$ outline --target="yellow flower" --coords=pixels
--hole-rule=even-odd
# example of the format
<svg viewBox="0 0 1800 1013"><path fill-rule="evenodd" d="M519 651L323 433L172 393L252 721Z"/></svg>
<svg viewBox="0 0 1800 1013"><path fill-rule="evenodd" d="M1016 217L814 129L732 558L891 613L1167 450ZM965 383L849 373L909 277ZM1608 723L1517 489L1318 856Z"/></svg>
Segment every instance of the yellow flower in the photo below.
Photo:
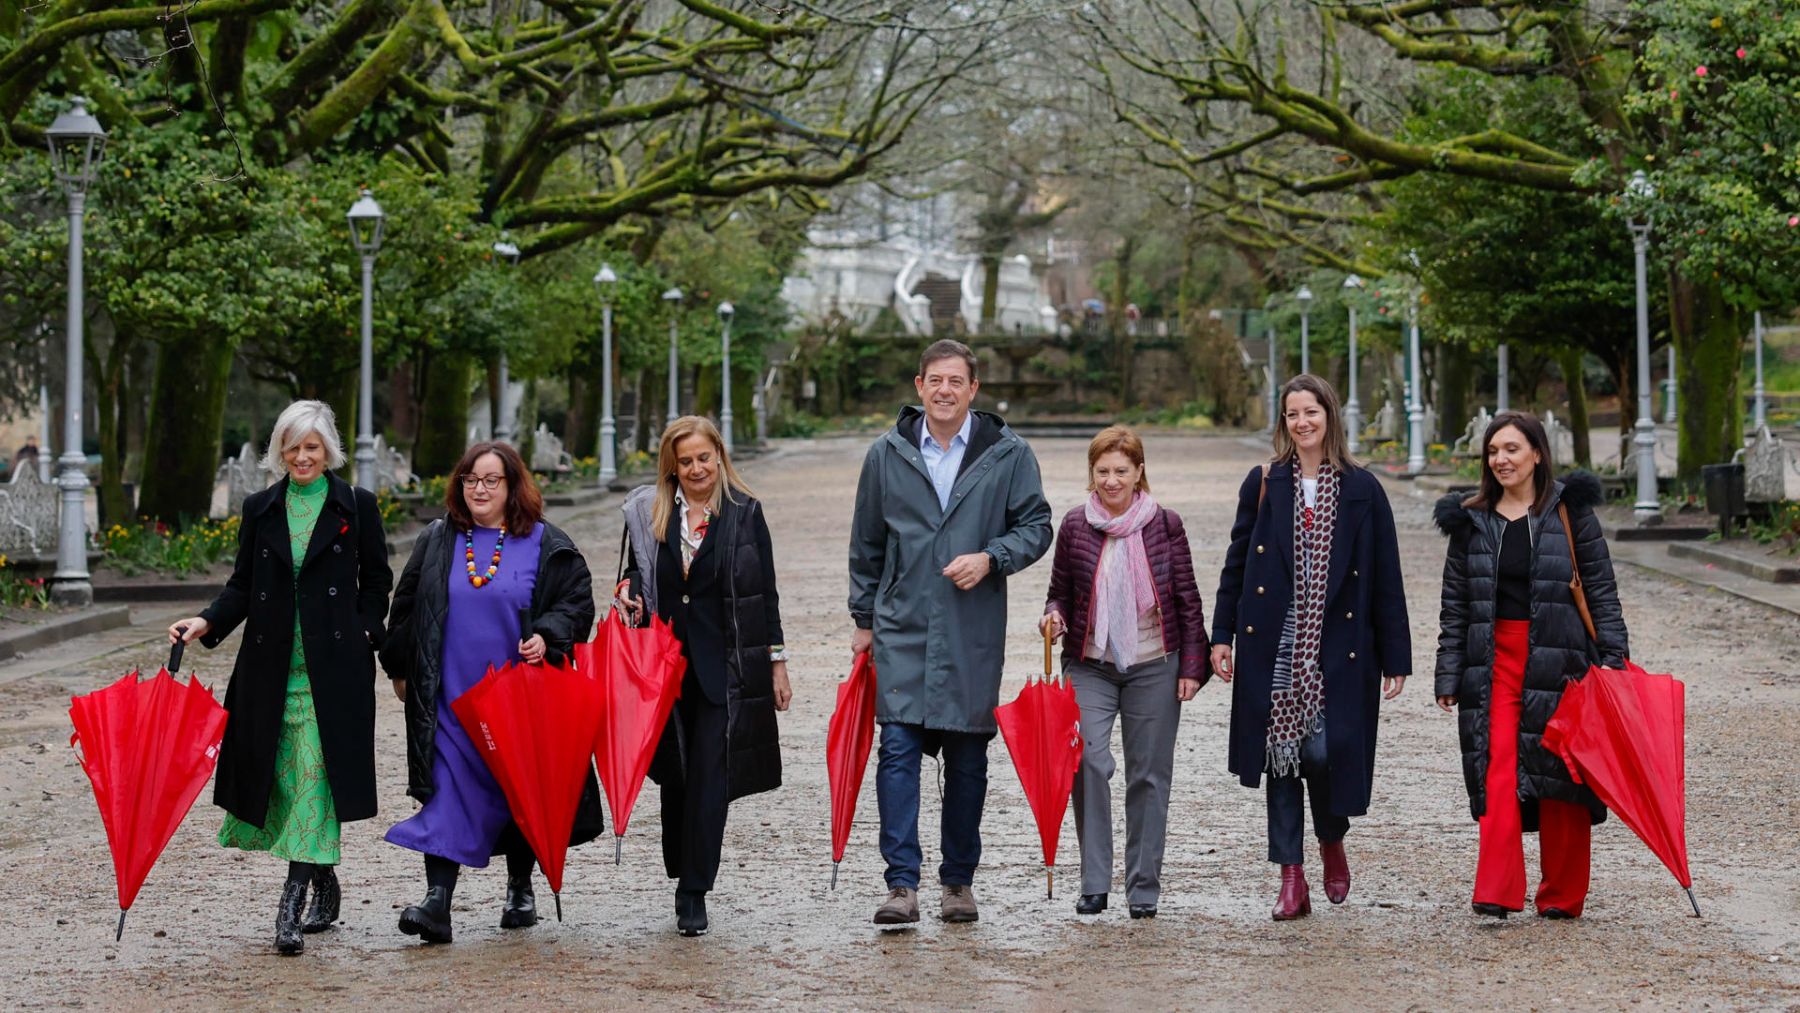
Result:
<svg viewBox="0 0 1800 1013"><path fill-rule="evenodd" d="M1709 21L1710 27L1714 29L1720 29L1723 25L1722 17L1716 16Z"/></svg>

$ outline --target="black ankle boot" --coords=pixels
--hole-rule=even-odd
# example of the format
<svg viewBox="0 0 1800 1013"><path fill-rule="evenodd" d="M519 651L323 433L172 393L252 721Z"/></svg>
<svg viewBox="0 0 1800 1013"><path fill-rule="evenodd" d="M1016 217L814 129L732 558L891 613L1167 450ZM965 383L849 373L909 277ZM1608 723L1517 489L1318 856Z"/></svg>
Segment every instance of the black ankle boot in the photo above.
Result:
<svg viewBox="0 0 1800 1013"><path fill-rule="evenodd" d="M676 895L677 923L680 934L687 937L695 937L706 934L709 927L705 904L705 893L678 891Z"/></svg>
<svg viewBox="0 0 1800 1013"><path fill-rule="evenodd" d="M535 907L535 899L530 877L528 876L517 878L509 878L500 926L504 929L514 929L534 926L539 919Z"/></svg>
<svg viewBox="0 0 1800 1013"><path fill-rule="evenodd" d="M1076 913L1082 915L1092 915L1101 913L1108 909L1108 896L1105 892L1096 894L1084 894L1080 896L1075 906Z"/></svg>
<svg viewBox="0 0 1800 1013"><path fill-rule="evenodd" d="M418 936L426 943L452 943L452 931L449 890L440 886L429 887L424 900L420 904L406 907L399 918L399 930L405 934Z"/></svg>
<svg viewBox="0 0 1800 1013"><path fill-rule="evenodd" d="M277 952L283 955L297 955L304 951L304 942L301 922L305 903L307 886L305 882L288 880L285 884L278 908L276 925L275 944Z"/></svg>
<svg viewBox="0 0 1800 1013"><path fill-rule="evenodd" d="M339 920L341 905L341 891L334 867L321 865L317 869L312 880L312 903L302 927L303 933L312 934L328 930Z"/></svg>

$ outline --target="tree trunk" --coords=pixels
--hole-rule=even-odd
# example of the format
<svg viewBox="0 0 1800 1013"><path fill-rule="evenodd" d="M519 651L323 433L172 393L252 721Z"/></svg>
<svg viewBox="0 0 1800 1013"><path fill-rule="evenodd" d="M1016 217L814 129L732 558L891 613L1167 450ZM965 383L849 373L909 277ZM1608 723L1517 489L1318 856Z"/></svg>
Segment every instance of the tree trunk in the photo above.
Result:
<svg viewBox="0 0 1800 1013"><path fill-rule="evenodd" d="M129 343L116 335L101 366L98 385L96 410L101 459L98 506L100 526L127 523L132 515L131 506L126 496L123 483L126 449L123 396L124 370L129 357Z"/></svg>
<svg viewBox="0 0 1800 1013"><path fill-rule="evenodd" d="M1434 440L1448 446L1461 436L1469 417L1469 389L1475 372L1470 349L1462 344L1446 344L1439 347L1439 365L1438 430Z"/></svg>
<svg viewBox="0 0 1800 1013"><path fill-rule="evenodd" d="M396 364L388 378L389 396L389 420L397 442L409 446L415 441L418 431L418 402L415 392L415 371L413 361L409 359Z"/></svg>
<svg viewBox="0 0 1800 1013"><path fill-rule="evenodd" d="M568 374L569 399L567 430L564 435L565 445L573 458L598 457L598 437L600 386L596 372L589 364L578 360Z"/></svg>
<svg viewBox="0 0 1800 1013"><path fill-rule="evenodd" d="M425 376L420 408L419 433L414 452L413 471L422 476L448 475L467 446L469 403L473 380L474 357L468 353L452 352L436 352L422 365Z"/></svg>
<svg viewBox="0 0 1800 1013"><path fill-rule="evenodd" d="M1680 406L1679 419L1678 478L1685 484L1698 483L1703 465L1728 462L1743 445L1743 423L1739 389L1742 336L1742 314L1725 301L1721 283L1715 279L1701 286L1679 277L1671 284L1673 329L1677 360L1676 380Z"/></svg>
<svg viewBox="0 0 1800 1013"><path fill-rule="evenodd" d="M984 282L981 304L979 329L981 333L992 333L998 330L996 320L998 291L1000 283L1003 250L984 252L981 257Z"/></svg>
<svg viewBox="0 0 1800 1013"><path fill-rule="evenodd" d="M142 490L139 499L139 514L171 523L206 517L210 510L217 466L221 459L220 445L232 357L230 345L212 336L192 335L164 340L159 347L151 397Z"/></svg>
<svg viewBox="0 0 1800 1013"><path fill-rule="evenodd" d="M1132 366L1135 355L1135 338L1127 333L1125 310L1130 289L1130 274L1136 246L1136 238L1129 236L1121 240L1115 260L1116 267L1111 311L1114 354L1114 369L1117 385L1117 396L1120 406L1132 403Z"/></svg>
<svg viewBox="0 0 1800 1013"><path fill-rule="evenodd" d="M1574 443L1575 466L1592 469L1592 454L1589 413L1584 377L1584 353L1577 345L1569 344L1562 349L1559 360L1567 391L1569 420ZM1568 462L1553 462L1553 464L1565 464Z"/></svg>
<svg viewBox="0 0 1800 1013"><path fill-rule="evenodd" d="M535 437L538 420L538 388L536 379L529 379L525 381L517 418L517 431L512 442L528 466L535 451Z"/></svg>

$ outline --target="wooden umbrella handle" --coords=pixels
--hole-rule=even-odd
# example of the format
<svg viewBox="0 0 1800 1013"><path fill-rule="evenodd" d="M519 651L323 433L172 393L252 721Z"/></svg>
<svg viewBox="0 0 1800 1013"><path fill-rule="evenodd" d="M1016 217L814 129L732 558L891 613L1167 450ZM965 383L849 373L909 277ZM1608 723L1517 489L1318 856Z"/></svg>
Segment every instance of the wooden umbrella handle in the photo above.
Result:
<svg viewBox="0 0 1800 1013"><path fill-rule="evenodd" d="M1046 622L1043 629L1044 649L1044 673L1046 680L1050 680L1052 676L1052 649L1053 641L1052 636L1053 624Z"/></svg>

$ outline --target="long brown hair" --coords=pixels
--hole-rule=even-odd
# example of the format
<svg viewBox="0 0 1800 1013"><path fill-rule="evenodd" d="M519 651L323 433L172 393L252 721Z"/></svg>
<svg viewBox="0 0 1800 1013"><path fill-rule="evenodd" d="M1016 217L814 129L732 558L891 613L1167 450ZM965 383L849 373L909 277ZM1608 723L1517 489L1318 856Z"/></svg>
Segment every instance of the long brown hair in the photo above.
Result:
<svg viewBox="0 0 1800 1013"><path fill-rule="evenodd" d="M1479 509L1493 509L1501 502L1505 491L1494 474L1488 458L1489 448L1494 438L1506 427L1516 428L1540 458L1533 471L1533 499L1530 510L1534 514L1539 514L1548 501L1554 482L1554 468L1546 428L1533 413L1508 410L1496 414L1485 431L1480 445L1481 475L1478 491L1463 502L1464 507Z"/></svg>
<svg viewBox="0 0 1800 1013"><path fill-rule="evenodd" d="M1325 458L1334 470L1340 473L1359 467L1360 463L1351 455L1337 395L1329 383L1316 375L1303 373L1295 376L1285 383L1280 390L1277 415L1273 427L1273 463L1279 463L1295 459L1297 451L1285 420L1286 401L1291 395L1301 392L1311 393L1325 411L1326 431L1322 442Z"/></svg>
<svg viewBox="0 0 1800 1013"><path fill-rule="evenodd" d="M493 454L499 459L506 487L506 500L503 517L506 530L521 536L528 534L543 517L543 503L541 494L529 470L516 450L508 444L496 441L485 441L473 444L465 452L451 472L445 498L447 518L451 525L462 530L472 530L475 523L464 495L461 478L472 473L476 461L484 455Z"/></svg>
<svg viewBox="0 0 1800 1013"><path fill-rule="evenodd" d="M1140 468L1140 476L1136 486L1137 490L1148 493L1150 489L1142 440L1135 431L1125 425L1114 425L1102 430L1091 440L1087 454L1089 473L1089 481L1087 487L1091 492L1094 488L1092 474L1099 458L1108 453L1116 451L1127 457L1132 463Z"/></svg>
<svg viewBox="0 0 1800 1013"><path fill-rule="evenodd" d="M740 493L747 497L753 494L736 472L724 447L722 437L711 421L703 417L690 415L678 418L665 429L659 446L657 492L652 514L652 531L658 541L666 541L668 528L675 511L675 494L679 486L678 466L676 448L680 441L691 436L703 436L713 444L719 463L720 474L708 506L715 514L719 512L723 497L733 492ZM737 497L731 496L732 503L738 503Z"/></svg>

